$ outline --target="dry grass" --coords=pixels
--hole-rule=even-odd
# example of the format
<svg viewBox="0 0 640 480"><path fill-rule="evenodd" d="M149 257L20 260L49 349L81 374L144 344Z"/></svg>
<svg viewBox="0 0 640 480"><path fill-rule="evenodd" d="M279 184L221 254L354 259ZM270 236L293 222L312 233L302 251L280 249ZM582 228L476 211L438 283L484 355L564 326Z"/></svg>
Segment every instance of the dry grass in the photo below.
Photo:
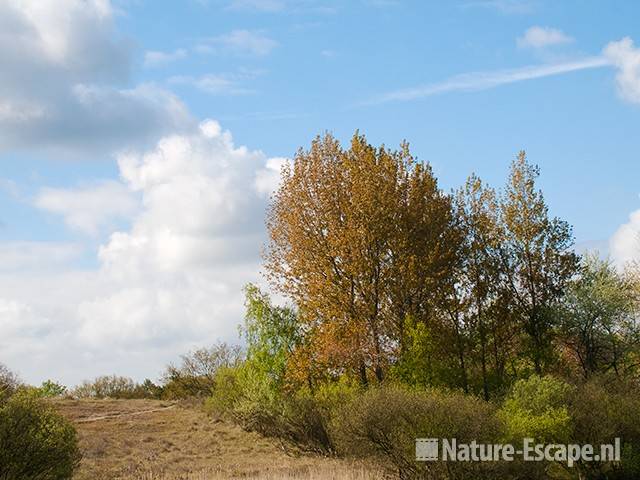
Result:
<svg viewBox="0 0 640 480"><path fill-rule="evenodd" d="M198 406L150 400L58 400L54 401L60 412L76 424L84 457L79 470L73 480L219 480L223 479L272 480L280 479L289 480L366 480L381 478L382 474L365 465L301 454L277 441L244 431L235 425L211 418L203 413Z"/></svg>

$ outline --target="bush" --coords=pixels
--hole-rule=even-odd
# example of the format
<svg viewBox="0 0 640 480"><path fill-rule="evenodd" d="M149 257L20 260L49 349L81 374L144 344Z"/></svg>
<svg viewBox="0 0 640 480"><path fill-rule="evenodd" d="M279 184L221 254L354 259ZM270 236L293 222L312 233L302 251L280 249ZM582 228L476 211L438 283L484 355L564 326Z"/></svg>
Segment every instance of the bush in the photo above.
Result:
<svg viewBox="0 0 640 480"><path fill-rule="evenodd" d="M572 426L568 407L570 398L574 391L573 387L560 380L550 376L541 377L534 375L525 380L520 380L514 384L501 409L499 415L506 425L509 440L520 443L525 438L532 438L539 443L566 443L570 440Z"/></svg>
<svg viewBox="0 0 640 480"><path fill-rule="evenodd" d="M576 467L580 470L584 478L605 478L615 479L640 478L640 424L637 417L640 410L640 389L635 384L617 381L606 382L601 379L596 379L578 387L577 393L571 400L570 405L574 428L573 442L580 444L590 444L594 445L613 444L617 436L621 439L622 447L621 461L619 465L598 462L578 463Z"/></svg>
<svg viewBox="0 0 640 480"><path fill-rule="evenodd" d="M222 368L228 368L238 366L243 356L241 348L237 346L230 346L225 343L219 343L207 348L201 348L181 356L181 361L178 366L169 365L163 375L163 398L172 399L195 397L205 397L211 394L217 371Z"/></svg>
<svg viewBox="0 0 640 480"><path fill-rule="evenodd" d="M0 479L69 480L80 461L81 456L78 447L75 429L69 422L40 400L26 392L19 392L12 396L0 406Z"/></svg>
<svg viewBox="0 0 640 480"><path fill-rule="evenodd" d="M221 369L214 380L211 397L205 402L208 410L234 420L247 430L256 431L269 436L277 436L278 417L282 415L284 400L278 391L272 388L268 378L245 364L239 367Z"/></svg>
<svg viewBox="0 0 640 480"><path fill-rule="evenodd" d="M41 386L36 388L36 395L42 398L48 398L61 397L67 393L67 389L65 386L51 380L47 380L42 382Z"/></svg>
<svg viewBox="0 0 640 480"><path fill-rule="evenodd" d="M334 417L340 406L350 402L359 395L361 386L344 381L321 384L316 390L303 389L290 396L282 403L283 411L278 423L279 431L279 436L287 439L304 449L320 453L336 453L337 451L334 433L331 428Z"/></svg>
<svg viewBox="0 0 640 480"><path fill-rule="evenodd" d="M103 376L98 377L92 381L85 381L74 389L72 393L74 397L81 398L98 398L96 399L109 398L121 399L128 398L134 398L136 389L136 383L130 378L113 375Z"/></svg>
<svg viewBox="0 0 640 480"><path fill-rule="evenodd" d="M353 386L345 382L328 383L317 388L313 392L306 388L298 391L280 391L275 389L267 377L247 364L240 367L221 369L216 376L212 395L205 403L206 409L211 413L220 415L234 420L247 430L256 431L264 435L284 439L303 450L327 454L335 452L334 444L329 427L332 416L339 406L354 397L359 387Z"/></svg>
<svg viewBox="0 0 640 480"><path fill-rule="evenodd" d="M474 441L496 444L501 435L500 425L494 415L494 408L488 403L476 398L456 393L447 393L435 390L419 391L397 386L388 386L369 390L340 408L332 423L331 431L339 452L345 455L376 458L384 465L392 466L401 479L495 478L496 470L501 467L493 463L473 462L415 462L415 439L424 437L431 438L456 438L459 443Z"/></svg>
<svg viewBox="0 0 640 480"><path fill-rule="evenodd" d="M21 381L19 379L17 375L10 370L4 365L0 363L0 406L4 402L9 399L10 396L14 394L21 385Z"/></svg>

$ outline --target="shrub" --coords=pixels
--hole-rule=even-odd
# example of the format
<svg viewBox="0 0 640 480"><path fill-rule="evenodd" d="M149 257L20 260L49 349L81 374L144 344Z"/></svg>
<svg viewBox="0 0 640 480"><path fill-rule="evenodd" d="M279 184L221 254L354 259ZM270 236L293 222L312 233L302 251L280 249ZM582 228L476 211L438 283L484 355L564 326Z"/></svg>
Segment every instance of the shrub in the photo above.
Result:
<svg viewBox="0 0 640 480"><path fill-rule="evenodd" d="M234 415L234 410L244 395L244 390L240 371L242 367L224 367L219 369L215 376L211 396L205 400L205 408L208 413L224 416L236 419Z"/></svg>
<svg viewBox="0 0 640 480"><path fill-rule="evenodd" d="M0 406L0 479L69 480L80 461L81 456L78 447L75 429L69 422L40 400L26 392L18 392Z"/></svg>
<svg viewBox="0 0 640 480"><path fill-rule="evenodd" d="M21 382L16 374L11 371L4 365L0 363L0 405L7 400L12 395L13 395L18 388L21 384Z"/></svg>
<svg viewBox="0 0 640 480"><path fill-rule="evenodd" d="M434 438L456 438L458 442L469 442L473 440L485 443L496 443L501 434L500 425L493 414L495 410L490 404L476 398L456 393L448 393L434 390L419 391L397 386L389 386L369 390L341 407L333 420L331 430L339 452L343 454L361 457L372 457L393 468L402 479L419 478L435 479L466 478L494 478L499 465L482 462L415 462L415 439L423 437Z"/></svg>
<svg viewBox="0 0 640 480"><path fill-rule="evenodd" d="M520 442L525 438L532 438L541 443L567 443L571 437L571 419L568 408L570 397L574 391L573 387L558 379L549 376L541 377L534 375L527 379L518 381L514 384L498 415L506 424L509 440Z"/></svg>
<svg viewBox="0 0 640 480"><path fill-rule="evenodd" d="M135 382L130 378L113 375L103 376L98 377L92 381L85 381L80 385L74 388L72 393L74 397L83 398L114 398L118 399L123 398L133 398L136 387Z"/></svg>
<svg viewBox="0 0 640 480"><path fill-rule="evenodd" d="M67 393L67 389L65 386L51 380L47 380L42 382L41 386L36 388L36 395L42 398L50 398L63 396Z"/></svg>
<svg viewBox="0 0 640 480"><path fill-rule="evenodd" d="M353 400L360 392L361 386L344 381L330 382L320 385L316 390L303 389L290 396L282 403L283 411L279 421L279 436L287 439L304 449L320 453L336 453L337 449L335 440L331 426L334 417L340 406Z"/></svg>
<svg viewBox="0 0 640 480"><path fill-rule="evenodd" d="M640 423L637 418L640 407L640 388L632 383L613 381L606 382L601 379L596 379L578 387L576 395L572 397L570 405L574 428L573 442L580 444L590 444L594 445L613 444L617 436L621 439L622 447L621 463L617 464L596 462L578 463L576 467L580 470L584 478L605 478L615 479L640 478Z"/></svg>
<svg viewBox="0 0 640 480"><path fill-rule="evenodd" d="M278 418L282 415L284 399L279 392L272 388L268 378L244 363L241 367L222 369L215 379L211 397L206 402L208 408L239 423L243 428L271 436L278 436Z"/></svg>
<svg viewBox="0 0 640 480"><path fill-rule="evenodd" d="M335 450L329 427L333 413L337 410L338 406L353 398L359 388L346 382L337 382L325 384L312 391L307 388L296 391L285 391L274 389L269 378L252 368L250 364L245 364L241 367L221 369L216 376L212 396L204 403L209 412L233 419L246 429L259 432L264 435L285 439L303 450L332 454Z"/></svg>
<svg viewBox="0 0 640 480"><path fill-rule="evenodd" d="M193 397L205 397L211 394L217 371L222 368L233 367L239 364L243 356L241 348L237 346L230 346L225 343L220 343L207 348L198 349L181 356L181 361L178 366L169 365L163 375L163 397L169 399Z"/></svg>
<svg viewBox="0 0 640 480"><path fill-rule="evenodd" d="M134 382L131 378L112 375L107 376L101 376L91 381L85 381L80 385L75 387L71 394L77 398L95 398L100 399L104 398L123 399L160 399L163 395L163 388L155 384L151 380L147 379L141 384Z"/></svg>

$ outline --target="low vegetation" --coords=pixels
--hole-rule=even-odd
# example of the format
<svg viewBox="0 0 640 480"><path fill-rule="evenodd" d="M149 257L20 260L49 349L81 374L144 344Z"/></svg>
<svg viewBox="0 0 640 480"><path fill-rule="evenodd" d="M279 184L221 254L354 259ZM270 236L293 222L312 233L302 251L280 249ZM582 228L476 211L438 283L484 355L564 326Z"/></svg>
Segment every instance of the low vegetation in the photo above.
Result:
<svg viewBox="0 0 640 480"><path fill-rule="evenodd" d="M21 385L17 377L9 372L5 367L0 365L0 479L5 480L30 479L39 480L56 480L69 479L80 463L81 456L75 430L72 424L41 399L36 389L27 388Z"/></svg>

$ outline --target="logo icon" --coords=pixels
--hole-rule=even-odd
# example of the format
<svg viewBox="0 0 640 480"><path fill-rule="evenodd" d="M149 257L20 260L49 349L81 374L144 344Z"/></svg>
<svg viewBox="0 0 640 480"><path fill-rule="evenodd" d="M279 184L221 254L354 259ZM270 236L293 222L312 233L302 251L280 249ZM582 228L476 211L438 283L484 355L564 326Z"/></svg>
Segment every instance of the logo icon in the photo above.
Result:
<svg viewBox="0 0 640 480"><path fill-rule="evenodd" d="M432 438L418 438L415 445L416 457L416 461L434 461L438 460L438 439Z"/></svg>

